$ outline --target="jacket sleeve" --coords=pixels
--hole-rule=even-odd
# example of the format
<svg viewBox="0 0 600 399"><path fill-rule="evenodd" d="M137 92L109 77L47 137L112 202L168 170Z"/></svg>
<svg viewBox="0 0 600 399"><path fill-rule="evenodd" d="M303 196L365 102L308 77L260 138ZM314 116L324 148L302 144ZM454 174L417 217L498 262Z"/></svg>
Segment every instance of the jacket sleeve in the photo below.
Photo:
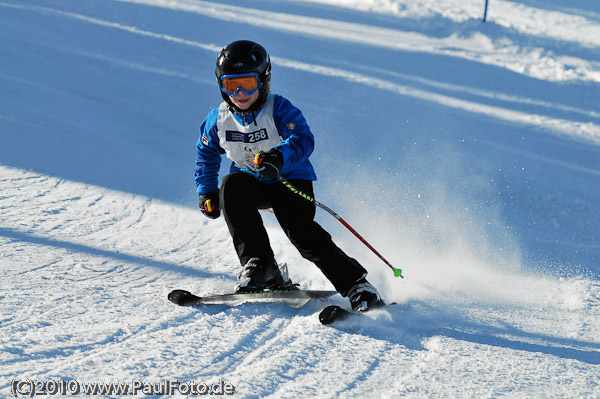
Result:
<svg viewBox="0 0 600 399"><path fill-rule="evenodd" d="M307 161L314 149L314 137L301 111L297 108L288 100L282 96L276 95L274 107L274 118L277 128L281 135L283 140L275 147L282 153L284 161L284 165L293 165L302 163Z"/></svg>
<svg viewBox="0 0 600 399"><path fill-rule="evenodd" d="M200 136L197 142L197 154L195 174L195 182L198 194L204 194L212 192L218 192L218 179L221 160L221 156L225 151L220 147L217 132L216 122L219 109L215 109L209 114L200 127Z"/></svg>

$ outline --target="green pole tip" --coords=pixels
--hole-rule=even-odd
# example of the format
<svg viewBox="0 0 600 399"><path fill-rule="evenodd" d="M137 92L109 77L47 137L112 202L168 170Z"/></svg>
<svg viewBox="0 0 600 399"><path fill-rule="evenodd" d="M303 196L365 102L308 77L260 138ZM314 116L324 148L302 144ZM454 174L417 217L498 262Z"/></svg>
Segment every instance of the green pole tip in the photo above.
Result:
<svg viewBox="0 0 600 399"><path fill-rule="evenodd" d="M402 270L400 269L394 269L394 276L397 277L401 277L403 278L402 274Z"/></svg>

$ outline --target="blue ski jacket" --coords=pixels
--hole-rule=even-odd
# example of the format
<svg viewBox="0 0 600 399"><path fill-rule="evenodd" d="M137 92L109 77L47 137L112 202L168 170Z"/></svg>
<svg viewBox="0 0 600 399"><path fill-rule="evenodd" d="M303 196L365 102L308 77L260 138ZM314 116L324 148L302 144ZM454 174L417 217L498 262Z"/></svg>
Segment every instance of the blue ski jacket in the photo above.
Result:
<svg viewBox="0 0 600 399"><path fill-rule="evenodd" d="M262 109L252 114L239 115L231 112L225 102L210 112L200 126L200 136L197 142L197 156L195 174L195 181L198 194L218 192L218 181L222 155L224 154L232 160L229 173L240 170L265 183L273 183L278 181L265 179L252 171L249 162L257 152L277 148L283 156L283 166L279 174L286 179L317 180L316 175L309 158L314 149L314 137L301 111L280 95L270 94L266 104Z"/></svg>

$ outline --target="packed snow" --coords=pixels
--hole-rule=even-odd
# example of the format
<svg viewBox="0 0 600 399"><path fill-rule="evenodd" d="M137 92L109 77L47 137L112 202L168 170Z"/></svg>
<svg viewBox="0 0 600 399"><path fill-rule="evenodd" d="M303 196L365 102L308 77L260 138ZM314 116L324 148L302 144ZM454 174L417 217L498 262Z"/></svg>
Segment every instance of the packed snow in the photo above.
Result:
<svg viewBox="0 0 600 399"><path fill-rule="evenodd" d="M55 396L87 396L95 384L127 384L127 391L95 391L98 397L146 396L200 396L209 392L244 398L596 398L600 397L600 33L600 4L594 0L490 0L486 23L482 22L484 0L257 0L252 2L176 0L0 0L0 271L0 397L29 394L33 387ZM340 295L296 307L280 303L248 303L238 306L177 307L166 299L172 289L186 289L200 295L231 292L239 265L223 218L211 221L198 212L193 175L199 124L221 98L213 75L216 56L221 47L239 38L258 41L271 53L273 65L272 90L288 98L303 111L317 139L312 159L320 179L315 183L316 198L340 214L406 277L400 279L336 220L320 210L316 217L340 246L369 270L369 278L392 306L327 327L318 323L318 312L330 303L349 306ZM272 215L263 213L278 261L287 263L292 279L306 289L333 289L315 266L301 258L279 229Z"/></svg>

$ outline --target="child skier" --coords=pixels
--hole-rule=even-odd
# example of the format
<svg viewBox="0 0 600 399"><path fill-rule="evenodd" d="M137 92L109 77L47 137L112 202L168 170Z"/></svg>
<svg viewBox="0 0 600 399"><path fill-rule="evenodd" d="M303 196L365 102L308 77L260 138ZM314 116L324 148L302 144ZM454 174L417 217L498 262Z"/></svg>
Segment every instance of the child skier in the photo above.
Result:
<svg viewBox="0 0 600 399"><path fill-rule="evenodd" d="M384 305L377 291L366 279L367 271L354 259L348 256L334 244L330 236L314 219L316 208L314 204L293 192L277 179L281 176L307 195L313 196L312 181L316 180L316 174L308 158L314 150L314 137L301 112L282 96L270 93L271 65L269 55L262 46L251 41L241 40L228 44L217 57L215 74L223 102L209 113L200 128L195 175L200 209L205 216L214 219L219 217L222 210L242 267L237 276L236 292L257 291L267 289L293 287L291 280L283 276L277 265L259 210L271 208L284 232L303 257L313 262L333 284L337 291L350 300L353 311L363 311ZM223 178L219 190L218 177L222 153L232 161L230 173Z"/></svg>

